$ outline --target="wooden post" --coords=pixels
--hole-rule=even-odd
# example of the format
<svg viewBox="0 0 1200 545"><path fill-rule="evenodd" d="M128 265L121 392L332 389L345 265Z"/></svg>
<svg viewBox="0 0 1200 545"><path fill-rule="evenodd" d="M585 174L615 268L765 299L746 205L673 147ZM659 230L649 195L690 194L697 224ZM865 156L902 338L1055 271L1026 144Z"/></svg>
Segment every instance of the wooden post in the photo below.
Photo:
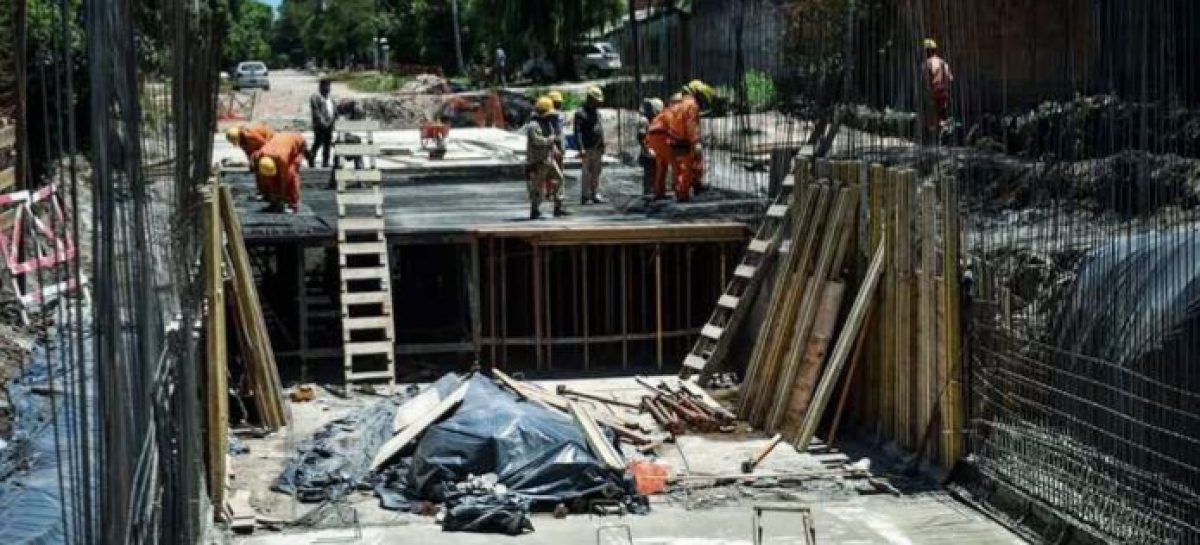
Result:
<svg viewBox="0 0 1200 545"><path fill-rule="evenodd" d="M664 364L663 341L663 316L662 293L662 249L661 244L656 244L654 253L655 269L656 331L656 353L657 367L661 373Z"/></svg>
<svg viewBox="0 0 1200 545"><path fill-rule="evenodd" d="M881 433L884 410L882 403L883 392L887 383L883 374L883 334L881 326L867 329L871 339L867 351L867 363L864 367L863 380L866 392L862 397L863 422L870 422L874 424L876 434ZM884 215L884 198L886 194L885 180L886 170L882 164L875 163L870 166L869 196L870 246L875 248L883 239L886 222ZM879 323L882 310L877 310L872 313L874 324ZM881 295L878 307L882 309L885 305L886 297ZM888 269L888 258L884 257L884 275ZM881 292L887 289L881 286ZM887 284L884 279L880 284Z"/></svg>
<svg viewBox="0 0 1200 545"><path fill-rule="evenodd" d="M903 447L911 448L919 442L919 430L913 419L913 387L916 382L912 354L913 284L912 279L912 223L911 218L914 172L906 169L898 171L895 185L896 245L897 295L895 311L897 391L898 402L896 410L901 425L896 438Z"/></svg>
<svg viewBox="0 0 1200 545"><path fill-rule="evenodd" d="M206 371L207 413L206 424L208 436L207 449L208 487L213 506L224 509L227 473L226 458L228 451L228 390L226 380L227 367L226 308L224 293L224 270L222 225L218 203L219 181L215 178L211 191L204 196L204 220L205 232L203 258L208 310L206 325Z"/></svg>
<svg viewBox="0 0 1200 545"><path fill-rule="evenodd" d="M543 311L542 300L543 292L541 247L537 241L532 241L531 276L532 282L533 314L535 341L534 345L536 369L541 370L543 365L542 342Z"/></svg>
<svg viewBox="0 0 1200 545"><path fill-rule="evenodd" d="M965 425L961 384L961 337L959 253L960 249L960 221L958 179L952 176L944 176L941 180L943 188L943 279L942 314L944 322L941 328L944 358L937 382L945 387L941 404L942 427L941 442L941 464L948 474L963 453L963 443L962 436Z"/></svg>
<svg viewBox="0 0 1200 545"><path fill-rule="evenodd" d="M628 285L628 246L623 244L620 248L620 267L621 271L620 275L621 311L620 323L622 339L622 369L628 369L629 361L628 322L629 313L628 302L629 302Z"/></svg>
<svg viewBox="0 0 1200 545"><path fill-rule="evenodd" d="M296 299L297 303L298 338L297 347L300 352L301 381L309 381L308 355L309 349L308 314L308 302L309 298L305 265L306 259L306 249L303 243L295 244L295 250L299 257L298 264L295 268L296 275L297 295Z"/></svg>
<svg viewBox="0 0 1200 545"><path fill-rule="evenodd" d="M898 440L900 426L897 411L897 395L899 376L896 353L896 338L898 278L896 264L897 243L896 196L897 177L894 169L887 169L881 187L883 205L882 218L883 230L886 234L890 251L886 252L885 263L885 278L883 295L883 311L880 316L881 347L880 400L880 411L882 424L881 437Z"/></svg>
<svg viewBox="0 0 1200 545"><path fill-rule="evenodd" d="M467 290L470 319L471 337L475 359L475 363L479 364L482 353L482 328L481 277L480 257L479 252L480 247L478 238L472 237L470 243L465 246L465 250L468 254L467 259Z"/></svg>
<svg viewBox="0 0 1200 545"><path fill-rule="evenodd" d="M590 367L589 344L589 302L587 277L588 273L588 259L587 246L585 245L580 248L581 271L580 278L580 296L582 299L582 326L583 348L583 360L584 370L588 371Z"/></svg>
<svg viewBox="0 0 1200 545"><path fill-rule="evenodd" d="M488 238L488 248L489 286L488 297L489 295L489 319L488 332L492 340L490 348L490 360L487 365L488 369L498 364L497 341L499 337L497 327L497 270L496 247L496 238Z"/></svg>
<svg viewBox="0 0 1200 545"><path fill-rule="evenodd" d="M553 248L546 248L542 253L543 265L542 280L544 284L545 293L543 302L544 306L544 318L545 322L543 332L546 367L547 370L553 370L553 344L551 341L554 335L552 312L552 303L553 295L551 281L551 257L553 252Z"/></svg>
<svg viewBox="0 0 1200 545"><path fill-rule="evenodd" d="M935 210L936 188L931 184L925 183L919 188L918 197L919 203L920 253L921 267L918 279L918 311L917 334L918 356L916 370L916 422L921 430L927 429L933 417L938 389L936 380L937 370L938 339L937 322L937 306L935 286L936 262L936 217ZM926 452L916 453L923 458L933 448L928 441L925 446Z"/></svg>
<svg viewBox="0 0 1200 545"><path fill-rule="evenodd" d="M507 363L507 334L508 330L507 325L508 312L507 297L507 245L504 239L499 239L500 265L500 279L499 283L501 292L499 301L501 306L500 317L500 361L501 367L505 367Z"/></svg>

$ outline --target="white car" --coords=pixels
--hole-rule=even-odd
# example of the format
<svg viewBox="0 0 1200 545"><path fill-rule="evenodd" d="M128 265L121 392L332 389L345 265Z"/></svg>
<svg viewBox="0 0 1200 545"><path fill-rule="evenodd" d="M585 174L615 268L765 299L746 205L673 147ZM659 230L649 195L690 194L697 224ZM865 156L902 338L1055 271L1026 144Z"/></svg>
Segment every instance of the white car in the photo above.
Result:
<svg viewBox="0 0 1200 545"><path fill-rule="evenodd" d="M258 61L246 61L238 64L233 75L232 86L234 90L239 90L247 88L260 88L266 91L270 91L269 71L265 63Z"/></svg>
<svg viewBox="0 0 1200 545"><path fill-rule="evenodd" d="M622 68L622 63L619 55L611 44L607 42L589 42L575 45L572 50L575 66L580 75L592 79L608 77Z"/></svg>

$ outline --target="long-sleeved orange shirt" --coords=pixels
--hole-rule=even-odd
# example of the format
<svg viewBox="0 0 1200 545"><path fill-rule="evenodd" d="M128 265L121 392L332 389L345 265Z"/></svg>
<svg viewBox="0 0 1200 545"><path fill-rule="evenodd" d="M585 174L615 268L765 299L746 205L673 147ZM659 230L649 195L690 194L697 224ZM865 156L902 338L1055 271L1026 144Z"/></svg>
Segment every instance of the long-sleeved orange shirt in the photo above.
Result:
<svg viewBox="0 0 1200 545"><path fill-rule="evenodd" d="M667 120L670 136L678 142L693 145L700 142L700 119L701 109L693 96L685 96L682 101L667 109L672 112Z"/></svg>
<svg viewBox="0 0 1200 545"><path fill-rule="evenodd" d="M242 128L240 134L239 145L246 154L247 158L253 158L255 154L265 146L277 133L268 126L262 123L256 123Z"/></svg>
<svg viewBox="0 0 1200 545"><path fill-rule="evenodd" d="M300 184L299 175L300 166L305 159L306 142L302 134L291 132L282 132L276 134L267 144L262 147L252 160L255 166L262 157L269 157L275 160L278 172L275 179L262 179L261 174L257 175L260 179L260 187L274 188L275 192L282 193L290 204L297 205Z"/></svg>

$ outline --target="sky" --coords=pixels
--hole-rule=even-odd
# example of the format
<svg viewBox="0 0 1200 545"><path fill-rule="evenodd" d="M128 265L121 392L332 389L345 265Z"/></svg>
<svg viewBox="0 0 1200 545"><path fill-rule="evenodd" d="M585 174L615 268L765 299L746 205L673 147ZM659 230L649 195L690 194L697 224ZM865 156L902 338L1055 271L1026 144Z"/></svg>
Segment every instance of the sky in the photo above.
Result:
<svg viewBox="0 0 1200 545"><path fill-rule="evenodd" d="M278 8L279 4L280 4L281 0L257 0L260 2L268 5L273 7L274 8Z"/></svg>

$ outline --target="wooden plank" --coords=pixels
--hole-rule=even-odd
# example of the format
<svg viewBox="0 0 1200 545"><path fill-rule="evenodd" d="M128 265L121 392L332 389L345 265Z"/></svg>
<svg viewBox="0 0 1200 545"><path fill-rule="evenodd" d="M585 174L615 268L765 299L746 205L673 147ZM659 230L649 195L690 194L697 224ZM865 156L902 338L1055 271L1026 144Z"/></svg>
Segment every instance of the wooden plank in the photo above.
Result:
<svg viewBox="0 0 1200 545"><path fill-rule="evenodd" d="M823 286L817 313L811 334L805 347L801 367L790 393L791 398L786 408L779 428L786 431L789 438L793 438L809 408L813 393L819 380L822 367L833 341L846 288L844 283L830 281ZM810 284L809 289L816 289Z"/></svg>
<svg viewBox="0 0 1200 545"><path fill-rule="evenodd" d="M372 461L371 470L378 470L393 457L399 453L430 426L454 409L464 398L471 382L463 380L454 391L443 399L432 409L426 412L386 442L380 449Z"/></svg>
<svg viewBox="0 0 1200 545"><path fill-rule="evenodd" d="M359 183L378 184L382 183L382 171L377 169L339 169L334 171L335 180L340 184L353 183ZM339 185L339 190L343 190L343 186Z"/></svg>
<svg viewBox="0 0 1200 545"><path fill-rule="evenodd" d="M381 155L381 149L378 144L362 143L357 144L334 144L334 154L341 157L373 157Z"/></svg>
<svg viewBox="0 0 1200 545"><path fill-rule="evenodd" d="M423 416L436 409L444 397L438 388L431 384L417 395L407 401L398 408L393 418L392 429L393 434L397 434L412 425L420 421ZM458 379L455 389L462 380Z"/></svg>
<svg viewBox="0 0 1200 545"><path fill-rule="evenodd" d="M698 371L704 368L704 367L708 360L694 354L690 354L685 357L684 366Z"/></svg>
<svg viewBox="0 0 1200 545"><path fill-rule="evenodd" d="M373 280L377 279L386 280L389 274L389 269L385 266L378 266L374 267L346 268L341 269L341 281L369 280Z"/></svg>
<svg viewBox="0 0 1200 545"><path fill-rule="evenodd" d="M773 405L766 421L765 430L775 431L780 425L793 388L802 366L803 358L821 301L820 294L814 289L806 290L805 299L801 304L800 312L780 378L776 385ZM838 192L821 247L820 255L812 273L811 286L823 286L830 274L834 263L840 262L841 257L835 255L839 247L844 247L840 241L851 234L847 225L853 218L857 193L848 188L842 188Z"/></svg>
<svg viewBox="0 0 1200 545"><path fill-rule="evenodd" d="M371 292L345 292L340 295L342 305L356 305L381 304L387 307L385 311L390 312L390 308L391 298L389 292L377 291Z"/></svg>
<svg viewBox="0 0 1200 545"><path fill-rule="evenodd" d="M568 407L570 412L583 431L591 452L613 472L624 473L625 465L623 458L613 445L608 442L590 410L576 402L568 401Z"/></svg>
<svg viewBox="0 0 1200 545"><path fill-rule="evenodd" d="M728 309L732 310L737 308L741 298L735 296L729 295L722 295L718 301L718 306Z"/></svg>
<svg viewBox="0 0 1200 545"><path fill-rule="evenodd" d="M748 244L748 251L754 253L765 253L771 248L771 240L755 239Z"/></svg>
<svg viewBox="0 0 1200 545"><path fill-rule="evenodd" d="M390 381L394 380L394 372L391 370L382 370L384 371L360 372L356 373L350 372L345 375L347 382L374 381L378 381L385 380Z"/></svg>
<svg viewBox="0 0 1200 545"><path fill-rule="evenodd" d="M343 329L347 331L352 331L382 329L388 329L389 335L394 324L393 318L389 316L366 316L364 317L355 317L351 318L347 317L342 317Z"/></svg>
<svg viewBox="0 0 1200 545"><path fill-rule="evenodd" d="M340 206L377 206L382 204L383 200L382 194L377 189L368 189L350 190L342 191L337 194L337 201Z"/></svg>
<svg viewBox="0 0 1200 545"><path fill-rule="evenodd" d="M350 343L346 344L343 348L344 353L348 356L391 354L392 350L392 341L374 341L372 342Z"/></svg>
<svg viewBox="0 0 1200 545"><path fill-rule="evenodd" d="M0 151L2 151L15 146L16 142L16 125L8 125L6 126L0 127Z"/></svg>
<svg viewBox="0 0 1200 545"><path fill-rule="evenodd" d="M736 416L708 394L704 389L690 380L680 380L678 383L680 388L696 399L703 405L727 421L732 421L736 419Z"/></svg>
<svg viewBox="0 0 1200 545"><path fill-rule="evenodd" d="M914 175L911 170L896 170L893 188L895 199L895 251L896 287L894 313L894 348L897 426L895 438L903 448L911 448L917 443L919 431L913 420L913 406L912 393L915 377L913 366L911 326L913 321L912 310L912 224L911 220L912 196Z"/></svg>
<svg viewBox="0 0 1200 545"><path fill-rule="evenodd" d="M492 372L496 379L518 395L537 402L565 413L569 413L569 400L533 386L524 384L513 379L501 370L493 368ZM613 414L592 414L597 421L608 426L620 437L635 445L643 445L650 444L652 440L634 429L636 422L627 422L617 415Z"/></svg>
<svg viewBox="0 0 1200 545"><path fill-rule="evenodd" d="M225 237L229 249L234 282L237 286L239 314L246 320L249 344L252 348L251 353L242 355L247 362L264 426L268 429L276 430L288 423L277 365L258 293L248 252L242 234L239 218L230 189L223 186L220 191L220 205Z"/></svg>
<svg viewBox="0 0 1200 545"><path fill-rule="evenodd" d="M787 213L789 207L785 204L774 204L769 206L767 212L767 216L775 218L780 218L784 217Z"/></svg>
<svg viewBox="0 0 1200 545"><path fill-rule="evenodd" d="M877 288L882 274L886 252L886 243L882 241L878 245L870 265L831 355L826 369L815 391L812 402L805 413L795 444L796 448L802 452L806 451L810 444L822 419L824 412L844 366L874 301Z"/></svg>
<svg viewBox="0 0 1200 545"><path fill-rule="evenodd" d="M205 369L207 461L208 492L214 505L220 506L225 504L227 471L228 435L227 355L224 283L224 252L222 248L222 225L218 201L219 183L214 179L211 192L205 195L203 208L204 228L204 246L203 255L205 290L208 307L206 321L206 362Z"/></svg>
<svg viewBox="0 0 1200 545"><path fill-rule="evenodd" d="M337 226L344 240L344 233L351 232L382 232L385 228L385 219L378 217L346 217L337 219Z"/></svg>
<svg viewBox="0 0 1200 545"><path fill-rule="evenodd" d="M938 355L937 306L935 286L936 266L936 219L935 210L936 190L932 184L926 183L918 189L919 217L917 223L919 227L920 267L917 279L918 287L916 337L918 354L916 362L916 421L922 430L927 429L935 416L936 397L939 390L937 382ZM916 453L921 457L927 457L941 442L936 436L921 446L923 452Z"/></svg>
<svg viewBox="0 0 1200 545"><path fill-rule="evenodd" d="M351 120L343 119L337 121L336 130L343 132L374 132L382 130L382 124L377 120Z"/></svg>
<svg viewBox="0 0 1200 545"><path fill-rule="evenodd" d="M257 519L256 513L249 503L250 493L248 490L235 490L231 495L226 505L229 517L229 521L230 529L237 533L252 533L256 525Z"/></svg>
<svg viewBox="0 0 1200 545"><path fill-rule="evenodd" d="M701 335L712 340L719 340L724 332L723 328L710 324L706 324L701 331Z"/></svg>
<svg viewBox="0 0 1200 545"><path fill-rule="evenodd" d="M754 277L758 270L758 267L751 265L739 265L735 270L735 276L745 279L749 279Z"/></svg>
<svg viewBox="0 0 1200 545"><path fill-rule="evenodd" d="M375 242L344 242L339 244L339 250L343 256L354 255L362 255L387 254L387 243L383 241L377 241Z"/></svg>
<svg viewBox="0 0 1200 545"><path fill-rule="evenodd" d="M16 180L16 173L15 166L0 170L0 193L5 193L10 191L15 186Z"/></svg>
<svg viewBox="0 0 1200 545"><path fill-rule="evenodd" d="M960 271L960 220L958 179L951 176L942 177L943 237L943 275L941 304L943 325L940 329L942 336L942 362L939 367L938 382L945 387L940 406L942 423L940 463L949 475L954 465L964 454L963 434L966 427L960 365L961 360Z"/></svg>

